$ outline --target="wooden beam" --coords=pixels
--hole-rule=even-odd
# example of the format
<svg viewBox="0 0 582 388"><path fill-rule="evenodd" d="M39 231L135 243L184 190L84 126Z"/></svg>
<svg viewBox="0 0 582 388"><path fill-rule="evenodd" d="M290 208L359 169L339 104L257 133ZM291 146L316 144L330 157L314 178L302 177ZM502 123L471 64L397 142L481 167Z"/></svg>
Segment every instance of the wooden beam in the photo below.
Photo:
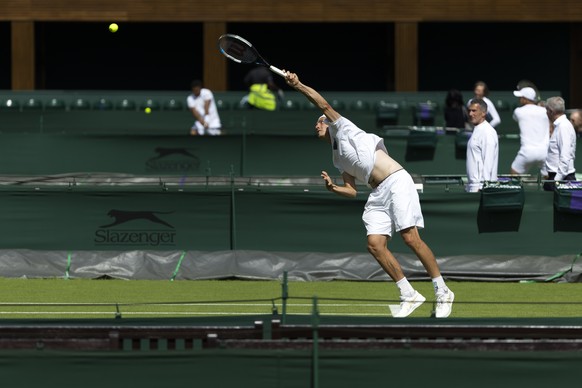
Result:
<svg viewBox="0 0 582 388"><path fill-rule="evenodd" d="M576 22L582 20L582 2L578 0L562 0L555 2L544 0L437 0L394 1L366 0L351 1L343 0L299 0L289 1L257 0L234 1L230 0L166 0L162 1L142 0L86 0L82 1L62 0L10 0L2 2L1 20L40 21L108 21L207 22L218 21L235 22L404 22L413 20L426 22L431 21L485 22L508 21L539 22Z"/></svg>
<svg viewBox="0 0 582 388"><path fill-rule="evenodd" d="M414 22L395 23L395 91L399 92L410 91L418 91L418 23Z"/></svg>
<svg viewBox="0 0 582 388"><path fill-rule="evenodd" d="M214 91L226 91L228 83L227 76L227 67L226 58L220 54L217 48L217 41L220 36L226 32L226 23L222 22L205 22L203 26L203 41L204 45L203 52L203 67L204 69L203 82L206 87Z"/></svg>
<svg viewBox="0 0 582 388"><path fill-rule="evenodd" d="M578 23L570 25L570 92L569 101L566 99L566 106L568 109L577 108L582 109L582 72L579 70L582 69L582 24Z"/></svg>
<svg viewBox="0 0 582 388"><path fill-rule="evenodd" d="M12 90L31 90L35 89L35 50L34 27L34 22L30 21L13 21L11 24L11 36L12 78Z"/></svg>

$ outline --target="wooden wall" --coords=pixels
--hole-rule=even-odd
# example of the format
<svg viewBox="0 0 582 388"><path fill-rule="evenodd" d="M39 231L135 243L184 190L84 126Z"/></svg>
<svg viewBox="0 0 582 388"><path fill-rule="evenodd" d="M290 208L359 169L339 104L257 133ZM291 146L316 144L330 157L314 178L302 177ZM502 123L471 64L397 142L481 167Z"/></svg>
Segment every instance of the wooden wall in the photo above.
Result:
<svg viewBox="0 0 582 388"><path fill-rule="evenodd" d="M3 0L0 20L91 21L200 21L207 22L242 21L246 22L269 21L325 22L330 21L388 21L395 22L426 21L558 21L564 22L582 20L582 3L578 0L423 0L304 0L283 1L263 0L168 0L161 1L143 0Z"/></svg>
<svg viewBox="0 0 582 388"><path fill-rule="evenodd" d="M148 0L3 0L0 20L12 21L12 89L17 90L34 89L34 21L85 21L202 22L204 26L204 66L220 70L207 73L204 83L216 91L226 90L226 68L223 61L218 61L214 54L216 36L226 32L226 23L231 22L395 22L395 69L396 91L415 91L418 86L418 24L426 21L535 22L582 22L582 1L578 0L487 0L295 0L286 2L267 0L173 0L158 1ZM582 59L580 55L580 27L573 28L571 68L582 69ZM574 76L571 90L582 90L579 72L573 69ZM581 103L582 96L577 96Z"/></svg>

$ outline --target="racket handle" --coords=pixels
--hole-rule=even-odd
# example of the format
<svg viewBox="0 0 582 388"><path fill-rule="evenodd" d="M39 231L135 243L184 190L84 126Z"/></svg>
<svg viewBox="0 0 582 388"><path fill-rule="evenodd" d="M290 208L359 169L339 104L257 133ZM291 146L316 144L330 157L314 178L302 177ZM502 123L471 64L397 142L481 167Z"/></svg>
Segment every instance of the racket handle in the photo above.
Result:
<svg viewBox="0 0 582 388"><path fill-rule="evenodd" d="M269 68L271 71L279 75L284 78L286 77L286 73L278 68L274 66L271 65Z"/></svg>

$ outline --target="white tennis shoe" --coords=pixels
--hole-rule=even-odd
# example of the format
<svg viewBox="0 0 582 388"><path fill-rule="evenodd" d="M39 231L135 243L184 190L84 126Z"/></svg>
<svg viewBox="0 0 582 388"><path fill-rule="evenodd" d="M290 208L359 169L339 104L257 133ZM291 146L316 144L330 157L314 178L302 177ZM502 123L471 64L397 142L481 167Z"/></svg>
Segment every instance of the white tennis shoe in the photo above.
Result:
<svg viewBox="0 0 582 388"><path fill-rule="evenodd" d="M451 290L447 290L446 292L440 293L436 296L436 305L435 314L436 318L446 318L450 315L452 311L452 307L455 296Z"/></svg>
<svg viewBox="0 0 582 388"><path fill-rule="evenodd" d="M400 297L401 301L399 309L393 313L393 318L403 318L408 316L424 302L427 299L415 290L413 295L410 297Z"/></svg>

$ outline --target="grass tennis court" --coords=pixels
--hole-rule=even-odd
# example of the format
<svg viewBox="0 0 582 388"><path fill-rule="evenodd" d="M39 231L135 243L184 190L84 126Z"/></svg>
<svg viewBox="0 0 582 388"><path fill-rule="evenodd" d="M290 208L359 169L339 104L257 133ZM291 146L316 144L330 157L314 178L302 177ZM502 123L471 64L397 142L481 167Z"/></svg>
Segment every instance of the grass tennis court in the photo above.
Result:
<svg viewBox="0 0 582 388"><path fill-rule="evenodd" d="M54 318L113 318L118 310L123 318L145 318L264 315L272 313L274 306L280 314L282 310L282 281L225 280L191 281L134 280L44 279L28 279L0 278L0 319L23 318L41 319ZM457 295L451 318L489 318L506 317L513 318L582 317L582 283L447 282ZM385 282L333 281L329 282L288 282L287 314L311 314L313 307L313 297L316 296L320 315L385 317L391 319L388 304L397 304L398 293L394 284ZM430 317L434 296L431 283L427 281L414 282L414 286L427 297L427 302L410 316L424 318Z"/></svg>

